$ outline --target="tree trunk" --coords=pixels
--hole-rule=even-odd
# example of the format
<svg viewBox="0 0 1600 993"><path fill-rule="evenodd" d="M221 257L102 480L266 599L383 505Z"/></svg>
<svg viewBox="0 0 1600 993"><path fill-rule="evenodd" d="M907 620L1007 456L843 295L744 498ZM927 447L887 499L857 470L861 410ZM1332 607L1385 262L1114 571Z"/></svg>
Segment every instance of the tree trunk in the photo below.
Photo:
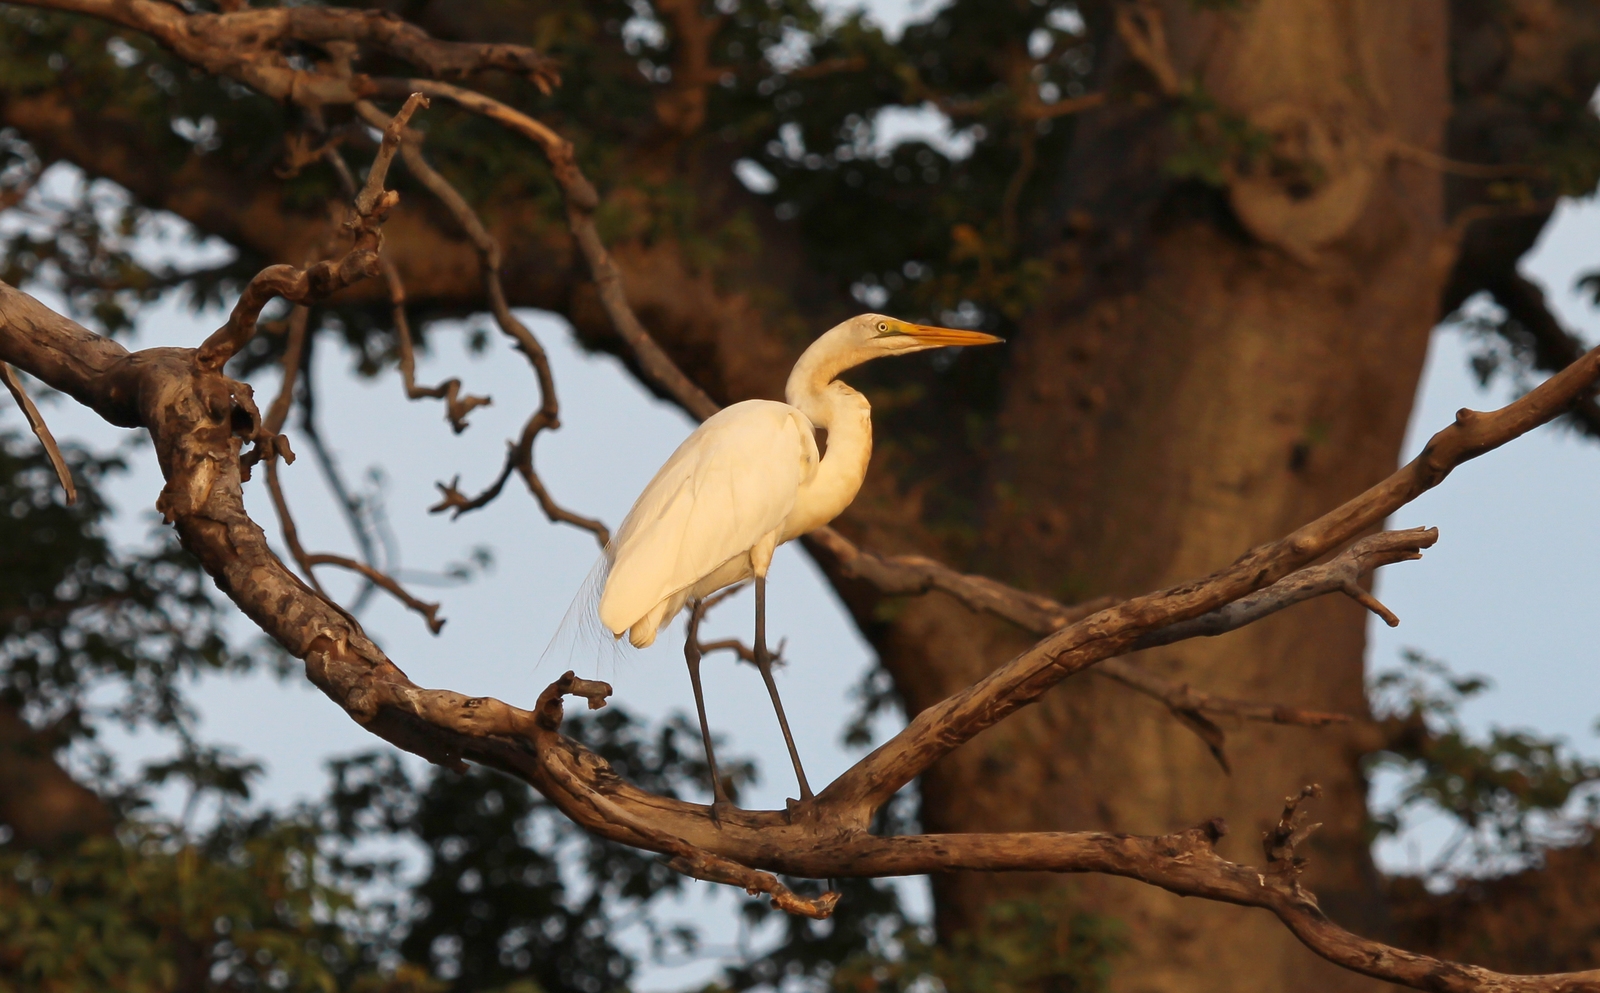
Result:
<svg viewBox="0 0 1600 993"><path fill-rule="evenodd" d="M1166 115L1106 113L1082 122L1064 186L1062 274L1010 347L1008 378L985 482L980 568L1012 582L1069 598L1140 592L1208 573L1256 543L1285 533L1393 471L1452 253L1438 174L1375 150L1383 136L1438 149L1448 114L1444 3L1267 0L1227 14L1195 14L1184 1L1162 5L1178 73L1195 76L1224 107L1273 132L1277 151L1315 185L1286 191L1275 175L1234 177L1229 212L1216 192L1167 178ZM1383 929L1383 910L1365 834L1365 786L1348 733L1257 725L1228 729L1232 776L1165 709L1111 682L1082 676L949 758L923 781L923 818L929 831L1069 830L1170 831L1221 813L1233 829L1221 849L1231 859L1260 862L1259 836L1276 818L1284 796L1313 781L1324 786L1308 881L1334 919L1368 933ZM989 901L1050 886L1076 886L1087 905L1124 922L1133 951L1115 967L1117 990L1357 989L1371 984L1317 960L1270 916L1220 905L1203 906L1117 879L1058 880L972 873L936 880L939 925L946 932L971 925ZM1352 602L1323 599L1220 639L1148 652L1136 661L1170 679L1228 695L1363 714L1364 611ZM993 668L1027 640L937 597L923 597L870 631L912 714ZM875 548L900 542L871 527L862 538ZM1132 68L1111 59L1108 84Z"/></svg>
<svg viewBox="0 0 1600 993"><path fill-rule="evenodd" d="M1053 275L1008 347L962 358L967 390L983 391L982 362L1005 366L996 393L975 406L938 395L879 403L879 450L865 490L839 527L876 552L917 551L1067 600L1137 592L1202 575L1354 494L1394 468L1432 325L1453 266L1452 305L1506 271L1543 220L1534 212L1492 231L1459 268L1455 210L1481 205L1483 181L1454 178L1448 207L1438 153L1481 161L1524 161L1532 155L1531 92L1592 88L1600 69L1578 57L1600 30L1591 0L1256 0L1243 4L1160 0L1158 20L1134 18L1118 33L1110 4L1084 3L1106 107L1052 123L1076 129L1051 209L1014 225ZM1159 705L1087 674L953 754L922 781L923 819L929 831L1098 829L1163 833L1220 814L1232 825L1224 855L1260 863L1259 837L1289 793L1312 781L1324 786L1307 880L1335 920L1371 934L1386 928L1380 892L1367 850L1359 745L1348 732L1255 725L1228 728L1231 776ZM779 395L787 364L820 329L848 312L839 279L804 238L728 176L728 158L756 152L718 135L717 106L698 144L687 136L705 104L677 83L656 127L601 134L622 165L604 186L608 205L628 208L663 173L694 189L696 236L745 213L755 219L758 249L703 266L675 234L620 234L611 244L642 320L679 363L719 401ZM975 922L990 900L1072 885L1086 905L1124 922L1133 950L1114 970L1118 990L1341 990L1371 985L1321 963L1265 913L1177 899L1131 882L968 874L936 881L939 924L946 934ZM326 231L322 204L297 209L264 155L249 168L195 154L171 162L169 127L149 135L60 91L0 91L0 124L16 128L47 157L64 157L268 261L300 263ZM1210 692L1361 714L1364 612L1325 598L1223 638L1150 652L1139 664ZM837 575L834 580L914 713L969 684L1032 640L935 595L889 603ZM585 341L614 347L558 217L532 203L497 197L486 219L505 247L507 292L514 305L546 307L570 316ZM474 251L437 207L409 192L386 234L417 311L452 312L483 305ZM507 19L501 4L416 2L402 6L440 36L523 38L533 18ZM596 26L585 43L611 53L598 72L634 61ZM429 155L465 170L446 138L430 139ZM694 4L657 4L679 22L696 22ZM350 294L381 303L375 282ZM713 79L689 65L674 81ZM1453 107L1449 45L1457 47Z"/></svg>

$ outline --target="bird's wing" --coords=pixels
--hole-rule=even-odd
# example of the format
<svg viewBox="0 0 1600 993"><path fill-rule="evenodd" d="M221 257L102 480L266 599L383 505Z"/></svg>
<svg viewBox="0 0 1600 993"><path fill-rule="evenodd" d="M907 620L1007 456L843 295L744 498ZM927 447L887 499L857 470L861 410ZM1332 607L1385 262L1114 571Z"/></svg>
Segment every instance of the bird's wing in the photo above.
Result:
<svg viewBox="0 0 1600 993"><path fill-rule="evenodd" d="M731 405L705 421L669 458L637 499L608 551L613 561L598 611L604 624L615 634L625 630L661 601L699 581L735 556L749 551L763 536L782 526L792 510L799 486L817 470L818 452L811 424L798 410L783 403L755 400Z"/></svg>

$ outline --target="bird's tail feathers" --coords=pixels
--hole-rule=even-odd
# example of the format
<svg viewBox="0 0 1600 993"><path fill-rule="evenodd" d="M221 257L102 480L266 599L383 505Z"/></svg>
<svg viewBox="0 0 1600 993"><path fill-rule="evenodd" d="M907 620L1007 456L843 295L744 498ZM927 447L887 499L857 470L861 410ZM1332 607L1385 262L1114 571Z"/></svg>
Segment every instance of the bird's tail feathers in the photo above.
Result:
<svg viewBox="0 0 1600 993"><path fill-rule="evenodd" d="M622 642L599 619L598 606L609 572L611 561L609 554L601 554L577 593L537 664L539 670L554 673L570 670L583 677L604 679L613 676L625 652Z"/></svg>

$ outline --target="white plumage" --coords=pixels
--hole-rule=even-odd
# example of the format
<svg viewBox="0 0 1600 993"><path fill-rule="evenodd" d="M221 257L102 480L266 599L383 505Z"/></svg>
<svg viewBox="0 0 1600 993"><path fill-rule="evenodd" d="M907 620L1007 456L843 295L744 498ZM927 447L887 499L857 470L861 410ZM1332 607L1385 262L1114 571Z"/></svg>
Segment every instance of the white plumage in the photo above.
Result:
<svg viewBox="0 0 1600 993"><path fill-rule="evenodd" d="M683 442L644 489L606 550L608 572L598 608L600 620L615 638L627 633L633 646L646 647L686 604L744 580L756 580L755 659L769 690L800 782L802 801L811 796L774 684L764 634L765 578L776 546L830 522L850 504L862 484L872 450L871 406L861 394L835 378L846 370L877 357L949 346L993 343L1002 340L983 333L910 324L878 314L863 314L835 326L807 347L788 377L785 403L755 399L732 405L707 419ZM718 804L726 804L710 744L699 678L697 652L687 652ZM817 430L826 431L826 452L818 447Z"/></svg>
<svg viewBox="0 0 1600 993"><path fill-rule="evenodd" d="M814 479L820 459L812 422L795 407L774 401L750 400L729 406L708 419L664 464L637 500L610 546L611 568L598 610L603 624L617 636L627 630L632 644L642 648L653 642L660 627L690 601L755 576L754 554L769 561L773 547L795 536L786 529L803 487Z"/></svg>

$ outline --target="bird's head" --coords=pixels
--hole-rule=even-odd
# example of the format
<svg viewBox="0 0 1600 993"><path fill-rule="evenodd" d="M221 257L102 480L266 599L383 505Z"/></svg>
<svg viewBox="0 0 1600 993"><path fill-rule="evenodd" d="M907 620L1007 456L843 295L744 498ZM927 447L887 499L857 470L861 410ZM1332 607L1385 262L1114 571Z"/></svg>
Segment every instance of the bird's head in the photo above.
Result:
<svg viewBox="0 0 1600 993"><path fill-rule="evenodd" d="M848 343L865 352L863 360L885 355L906 354L936 348L1002 343L1004 339L981 332L915 324L879 314L868 313L854 317L835 328L830 334L841 331Z"/></svg>
<svg viewBox="0 0 1600 993"><path fill-rule="evenodd" d="M806 409L804 397L818 395L842 372L876 358L946 347L1002 343L1002 338L980 332L915 324L879 314L867 313L846 320L819 337L802 355L790 375L786 390L789 402Z"/></svg>

